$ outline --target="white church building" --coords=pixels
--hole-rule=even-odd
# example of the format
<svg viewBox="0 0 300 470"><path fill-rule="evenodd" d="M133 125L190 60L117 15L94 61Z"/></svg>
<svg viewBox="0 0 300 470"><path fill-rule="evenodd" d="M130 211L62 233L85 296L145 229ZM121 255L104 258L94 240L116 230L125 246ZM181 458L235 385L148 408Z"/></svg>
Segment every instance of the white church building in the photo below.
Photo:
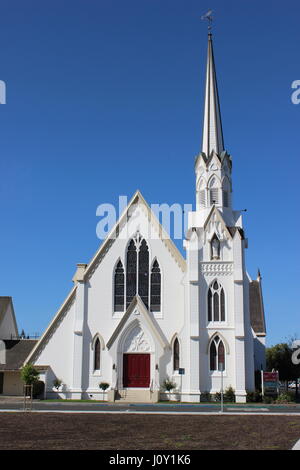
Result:
<svg viewBox="0 0 300 470"><path fill-rule="evenodd" d="M188 228L184 242L186 257L182 256L139 191L135 193L125 210L88 265L79 263L73 279L73 288L24 363L33 363L40 370L40 377L45 383L45 395L49 398L57 396L72 399L96 399L153 402L169 397L162 388L166 379L176 383L171 398L185 402L200 402L203 394L220 392L221 375L225 389L230 386L234 389L236 402L245 402L247 392L255 389L254 372L265 367L265 325L260 273L253 282L246 270L245 255L247 244L241 213L232 207L232 160L224 147L220 109L211 34L209 32L205 95L202 150L195 160L196 190L195 211L188 214ZM98 387L102 381L110 384L105 393ZM54 388L55 378L62 382L60 387Z"/></svg>

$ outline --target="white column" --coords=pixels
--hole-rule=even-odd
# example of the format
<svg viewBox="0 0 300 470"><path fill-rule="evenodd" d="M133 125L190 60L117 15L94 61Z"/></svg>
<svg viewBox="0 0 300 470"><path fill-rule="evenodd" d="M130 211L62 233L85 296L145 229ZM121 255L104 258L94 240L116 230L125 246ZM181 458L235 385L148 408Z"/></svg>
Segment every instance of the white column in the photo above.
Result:
<svg viewBox="0 0 300 470"><path fill-rule="evenodd" d="M73 359L73 370L72 393L72 398L82 398L82 376L83 354L83 335L84 317L85 295L85 289L84 276L83 276L86 265L77 265L78 269L76 274L77 288L76 295L75 318L74 326Z"/></svg>

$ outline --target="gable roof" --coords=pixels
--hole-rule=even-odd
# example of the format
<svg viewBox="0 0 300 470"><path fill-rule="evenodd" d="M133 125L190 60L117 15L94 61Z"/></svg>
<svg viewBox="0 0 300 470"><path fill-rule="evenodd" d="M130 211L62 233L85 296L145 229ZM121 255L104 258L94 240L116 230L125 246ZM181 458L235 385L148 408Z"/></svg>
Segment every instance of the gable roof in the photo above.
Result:
<svg viewBox="0 0 300 470"><path fill-rule="evenodd" d="M262 293L261 284L260 280L255 280L250 282L249 287L249 292L250 314L250 322L254 332L258 336L265 336L266 334L265 318Z"/></svg>
<svg viewBox="0 0 300 470"><path fill-rule="evenodd" d="M123 330L125 324L136 308L138 308L139 312L144 319L148 327L151 332L157 339L163 349L170 346L168 342L164 336L159 326L152 315L149 312L138 294L133 299L126 311L106 345L109 350L112 345Z"/></svg>
<svg viewBox="0 0 300 470"><path fill-rule="evenodd" d="M9 306L11 307L11 312L12 322L14 326L15 330L12 334L14 335L12 336L17 336L18 334L18 329L15 314L13 305L12 298L11 296L0 296L0 340L1 338L1 324L8 310Z"/></svg>
<svg viewBox="0 0 300 470"><path fill-rule="evenodd" d="M19 370L22 366L26 358L32 350L36 344L37 344L38 340L33 340L21 339L19 340L2 340L5 344L6 356L6 360L5 364L0 364L0 371L8 371Z"/></svg>
<svg viewBox="0 0 300 470"><path fill-rule="evenodd" d="M126 207L116 223L101 245L89 264L88 264L84 273L84 280L88 279L93 273L105 255L116 238L118 238L119 234L124 223L128 222L130 215L130 209L137 204L142 204L147 213L149 222L153 224L159 235L159 237L165 245L170 253L181 269L184 273L186 270L186 262L174 243L171 239L170 236L163 227L139 190L137 190Z"/></svg>

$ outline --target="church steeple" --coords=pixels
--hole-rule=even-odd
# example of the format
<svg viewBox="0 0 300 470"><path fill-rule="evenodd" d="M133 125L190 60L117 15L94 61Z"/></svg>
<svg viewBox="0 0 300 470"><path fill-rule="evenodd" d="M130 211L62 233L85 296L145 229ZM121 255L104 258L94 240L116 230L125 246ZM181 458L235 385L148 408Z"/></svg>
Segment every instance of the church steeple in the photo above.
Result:
<svg viewBox="0 0 300 470"><path fill-rule="evenodd" d="M211 31L209 31L208 38L208 46L206 72L204 112L202 150L196 159L195 165L196 179L196 198L197 210L205 209L210 210L212 206L216 206L219 210L228 212L232 206L232 185L231 176L232 164L230 155L225 151L222 127L216 72Z"/></svg>
<svg viewBox="0 0 300 470"><path fill-rule="evenodd" d="M206 79L204 113L202 148L202 152L205 153L208 159L213 151L219 155L224 151L224 144L222 126L218 91L216 73L214 58L212 38L212 33L209 31L208 38L208 47L207 60Z"/></svg>

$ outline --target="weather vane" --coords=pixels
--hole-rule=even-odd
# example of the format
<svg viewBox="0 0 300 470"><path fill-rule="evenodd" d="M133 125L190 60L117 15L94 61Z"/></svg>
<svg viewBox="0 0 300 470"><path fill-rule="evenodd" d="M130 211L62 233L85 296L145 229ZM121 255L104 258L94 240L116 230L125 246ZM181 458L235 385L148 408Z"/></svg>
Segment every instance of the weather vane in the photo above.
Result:
<svg viewBox="0 0 300 470"><path fill-rule="evenodd" d="M213 17L212 15L213 11L211 10L209 10L205 15L201 16L201 20L208 20L208 31L211 32L212 26Z"/></svg>

